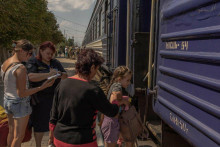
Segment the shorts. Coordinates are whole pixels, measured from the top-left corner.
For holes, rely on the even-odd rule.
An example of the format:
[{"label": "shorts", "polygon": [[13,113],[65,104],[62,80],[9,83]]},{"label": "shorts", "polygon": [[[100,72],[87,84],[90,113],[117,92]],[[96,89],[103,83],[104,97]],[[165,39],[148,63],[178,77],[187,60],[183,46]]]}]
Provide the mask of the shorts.
[{"label": "shorts", "polygon": [[105,116],[104,115],[104,119],[102,124],[101,129],[104,139],[105,142],[108,143],[117,143],[117,141],[119,138],[119,123],[117,118],[113,118]]},{"label": "shorts", "polygon": [[9,97],[5,95],[4,98],[4,104],[5,112],[8,114],[12,114],[13,116],[13,118],[20,118],[30,115],[32,113],[32,109],[30,105],[30,97],[26,98],[16,98],[16,99]]}]

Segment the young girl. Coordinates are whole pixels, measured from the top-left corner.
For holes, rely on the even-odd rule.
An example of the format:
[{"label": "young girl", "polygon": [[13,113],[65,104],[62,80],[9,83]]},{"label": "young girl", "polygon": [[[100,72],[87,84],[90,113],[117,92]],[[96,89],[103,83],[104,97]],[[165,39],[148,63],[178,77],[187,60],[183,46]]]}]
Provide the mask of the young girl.
[{"label": "young girl", "polygon": [[[121,107],[122,105],[126,105],[124,106],[127,107],[129,106],[129,102],[127,99],[121,98],[123,97],[122,88],[127,88],[130,83],[131,77],[132,77],[132,73],[130,69],[128,67],[124,66],[120,66],[115,69],[115,70],[112,78],[108,88],[108,93],[107,98],[109,99],[110,103],[114,103],[119,105]],[[119,128],[120,128],[118,120],[118,115],[115,117],[110,117],[104,116],[104,119],[101,128],[101,130],[103,134],[105,143],[105,147],[115,147],[117,146],[117,142],[119,138]],[[131,146],[133,145],[130,143],[126,143],[126,147]]]}]

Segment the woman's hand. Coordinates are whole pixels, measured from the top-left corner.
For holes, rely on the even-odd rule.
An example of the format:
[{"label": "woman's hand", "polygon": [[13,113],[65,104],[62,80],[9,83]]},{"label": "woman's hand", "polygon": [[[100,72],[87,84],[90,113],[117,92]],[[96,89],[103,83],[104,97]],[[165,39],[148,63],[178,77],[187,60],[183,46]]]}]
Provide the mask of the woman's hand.
[{"label": "woman's hand", "polygon": [[50,68],[49,77],[54,75],[57,74],[57,70],[52,68]]},{"label": "woman's hand", "polygon": [[54,83],[56,79],[52,79],[54,80],[46,80],[41,86],[42,89],[44,89],[52,86]]},{"label": "woman's hand", "polygon": [[61,75],[57,78],[61,78],[62,76],[62,72],[60,71],[56,72]]},{"label": "woman's hand", "polygon": [[48,145],[52,145],[53,143],[54,138],[53,131],[51,131],[50,130],[49,135]]},{"label": "woman's hand", "polygon": [[110,101],[111,103],[116,100],[120,101],[122,98],[122,92],[120,91],[116,91],[112,92],[112,93],[110,97]]}]

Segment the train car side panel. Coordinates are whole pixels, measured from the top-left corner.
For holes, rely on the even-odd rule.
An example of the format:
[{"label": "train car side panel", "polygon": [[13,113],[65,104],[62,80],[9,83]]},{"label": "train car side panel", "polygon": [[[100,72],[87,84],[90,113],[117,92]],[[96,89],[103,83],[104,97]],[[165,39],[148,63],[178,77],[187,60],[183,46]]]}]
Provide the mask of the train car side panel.
[{"label": "train car side panel", "polygon": [[[219,15],[220,7],[220,2],[208,0],[204,0],[198,3],[194,0],[190,1],[186,0],[179,1],[173,0],[160,0],[160,21],[159,40],[157,60],[157,80],[158,90],[154,105],[154,110],[168,125],[195,146],[200,147],[205,147],[209,146],[216,147],[220,145],[220,75],[219,77],[220,69],[219,65],[220,61],[220,52],[219,48],[220,44],[219,30],[220,26],[220,19]],[[176,9],[177,6],[180,9]]]},{"label": "train car side panel", "polygon": [[118,39],[118,66],[120,65],[124,65],[126,64],[126,60],[125,56],[126,52],[126,25],[127,17],[125,17],[127,14],[127,2],[125,1],[119,1],[119,22]]}]

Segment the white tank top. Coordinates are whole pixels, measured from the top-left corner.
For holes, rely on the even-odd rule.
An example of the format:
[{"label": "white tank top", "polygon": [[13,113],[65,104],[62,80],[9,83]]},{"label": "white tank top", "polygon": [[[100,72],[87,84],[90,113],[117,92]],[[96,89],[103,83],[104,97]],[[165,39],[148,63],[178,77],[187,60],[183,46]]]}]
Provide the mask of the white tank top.
[{"label": "white tank top", "polygon": [[[23,64],[18,64],[14,66],[7,70],[5,74],[4,81],[3,80],[4,84],[4,94],[9,97],[11,98],[9,99],[15,99],[19,98],[18,94],[17,93],[16,76],[15,78],[14,72]],[[3,71],[1,67],[1,76],[3,77],[4,72]],[[28,88],[28,79],[26,83],[26,88]]]}]

